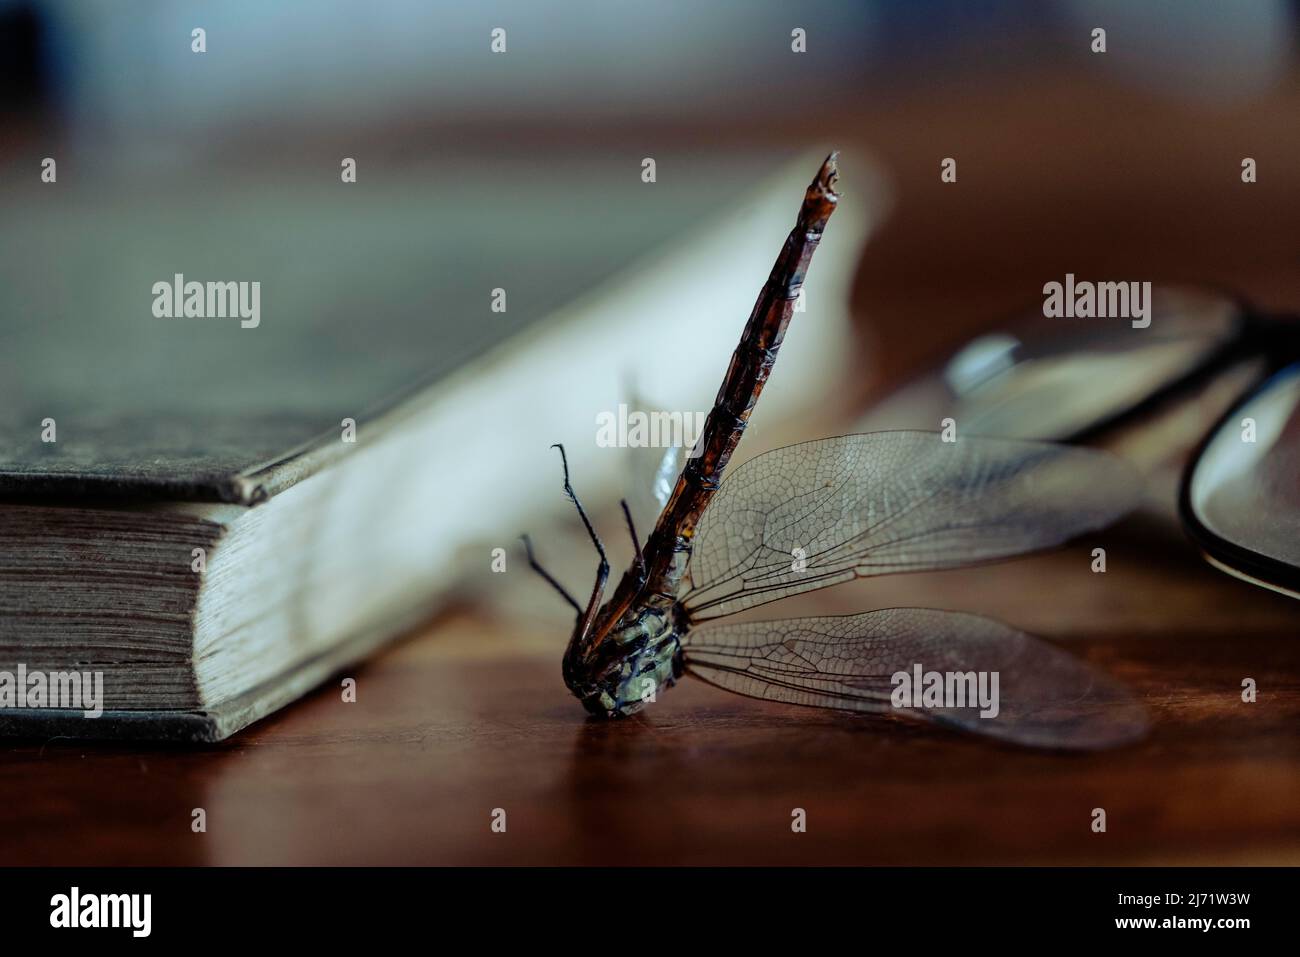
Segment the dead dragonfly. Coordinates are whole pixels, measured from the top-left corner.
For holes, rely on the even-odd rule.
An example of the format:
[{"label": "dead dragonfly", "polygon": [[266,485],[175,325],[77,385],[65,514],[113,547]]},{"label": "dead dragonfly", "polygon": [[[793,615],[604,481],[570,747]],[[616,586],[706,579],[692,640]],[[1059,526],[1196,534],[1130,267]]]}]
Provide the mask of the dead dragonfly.
[{"label": "dead dragonfly", "polygon": [[[939,433],[903,431],[848,435],[797,444],[760,455],[721,479],[771,371],[814,251],[838,202],[836,154],[830,154],[805,194],[798,218],[750,316],[696,447],[642,550],[626,500],[621,504],[637,555],[608,602],[603,604],[610,568],[603,544],[572,488],[563,447],[564,487],[600,557],[595,584],[584,607],[538,564],[527,535],[524,542],[530,564],[574,607],[578,619],[563,659],[563,681],[591,713],[613,717],[635,713],[686,672],[735,693],[782,702],[855,711],[905,714],[1036,747],[1101,748],[1131,740],[1145,732],[1145,714],[1121,686],[1067,653],[999,622],[972,614],[917,608],[889,608],[851,616],[705,624],[762,604],[864,576],[969,566],[1055,546],[1085,531],[1103,527],[1131,508],[1137,495],[1137,478],[1120,460],[1100,452],[1047,443],[965,437],[945,443]],[[990,709],[975,700],[975,683],[991,676],[999,702]],[[913,676],[926,687],[898,695]]]}]

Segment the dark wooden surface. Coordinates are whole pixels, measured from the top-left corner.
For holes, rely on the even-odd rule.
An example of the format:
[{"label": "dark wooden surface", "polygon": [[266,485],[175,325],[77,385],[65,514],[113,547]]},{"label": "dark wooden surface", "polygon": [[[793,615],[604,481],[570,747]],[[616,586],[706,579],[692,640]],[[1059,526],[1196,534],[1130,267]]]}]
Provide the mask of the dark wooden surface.
[{"label": "dark wooden surface", "polygon": [[[0,767],[0,863],[410,863],[1300,863],[1300,647],[1294,603],[1216,574],[1189,554],[1175,535],[1137,519],[1103,537],[1112,560],[1106,576],[1090,574],[1085,546],[987,568],[854,584],[819,601],[829,612],[911,602],[988,612],[1051,637],[1131,684],[1151,710],[1155,729],[1145,742],[1120,751],[1089,755],[1041,753],[1002,746],[889,718],[850,716],[752,701],[687,679],[641,716],[620,723],[589,719],[564,689],[558,673],[561,632],[476,613],[452,613],[359,671],[358,702],[348,705],[332,686],[221,747],[201,751],[90,747],[60,741],[8,747]],[[791,811],[800,806],[808,813],[808,833],[791,833]],[[1241,703],[1240,679],[1258,681],[1259,701]],[[191,810],[206,809],[208,832],[191,833]],[[1106,834],[1089,829],[1094,807],[1108,811]],[[489,830],[492,809],[506,810],[507,833]]]},{"label": "dark wooden surface", "polygon": [[[197,751],[32,742],[0,747],[0,864],[309,863],[1300,863],[1300,603],[1237,582],[1203,565],[1175,528],[1137,517],[1100,537],[1110,553],[1107,575],[1087,572],[1089,542],[1056,553],[974,570],[878,580],[841,587],[780,614],[916,604],[984,612],[1059,642],[1131,684],[1152,711],[1153,731],[1142,744],[1108,754],[1068,755],[1018,750],[890,719],[847,716],[749,701],[688,680],[636,719],[613,723],[588,719],[559,680],[565,620],[544,590],[508,574],[534,617],[481,606],[449,614],[359,671],[359,701],[346,705],[330,687],[220,747]],[[880,98],[852,115],[814,115],[790,136],[875,148],[894,173],[898,200],[893,216],[865,255],[855,301],[865,329],[862,389],[920,361],[1067,272],[1120,279],[1193,279],[1233,285],[1275,308],[1300,309],[1295,253],[1300,214],[1296,83],[1259,101],[1206,110],[1076,80]],[[1245,188],[1236,177],[1241,154],[1260,156],[1261,183]],[[959,157],[959,186],[940,186],[937,162],[946,154]],[[683,144],[714,142],[711,129],[666,131]],[[208,833],[191,833],[191,809],[207,810]],[[1258,681],[1259,701],[1240,702],[1242,678]],[[790,832],[795,807],[808,811],[807,834]],[[494,807],[507,811],[506,834],[488,828]],[[1095,807],[1108,811],[1106,834],[1089,829]],[[737,141],[773,136],[755,128]]]}]

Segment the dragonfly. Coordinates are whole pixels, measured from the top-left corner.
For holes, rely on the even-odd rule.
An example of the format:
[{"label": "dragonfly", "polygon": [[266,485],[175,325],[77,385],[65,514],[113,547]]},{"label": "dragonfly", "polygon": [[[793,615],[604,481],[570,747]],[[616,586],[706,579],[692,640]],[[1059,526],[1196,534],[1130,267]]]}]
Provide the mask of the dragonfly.
[{"label": "dragonfly", "polygon": [[[522,537],[529,565],[573,607],[577,620],[562,660],[563,681],[590,713],[611,718],[636,714],[687,674],[740,695],[797,705],[911,717],[1026,746],[1096,750],[1139,739],[1148,727],[1144,710],[1121,683],[1052,644],[979,614],[920,608],[884,608],[853,615],[746,621],[722,620],[774,601],[868,576],[968,567],[1057,546],[1080,534],[1105,527],[1136,505],[1138,479],[1128,464],[1106,452],[1045,442],[946,436],[939,432],[888,431],[823,438],[769,451],[724,474],[771,372],[812,258],[839,200],[837,154],[830,154],[807,189],[795,223],[756,301],[696,445],[683,466],[643,547],[626,499],[620,503],[636,555],[606,601],[610,567],[604,544],[572,486],[564,447],[559,449],[567,495],[600,559],[590,597],[582,604],[538,561],[528,535]],[[976,701],[946,698],[898,703],[904,675],[996,675],[1000,703],[994,717]]]}]

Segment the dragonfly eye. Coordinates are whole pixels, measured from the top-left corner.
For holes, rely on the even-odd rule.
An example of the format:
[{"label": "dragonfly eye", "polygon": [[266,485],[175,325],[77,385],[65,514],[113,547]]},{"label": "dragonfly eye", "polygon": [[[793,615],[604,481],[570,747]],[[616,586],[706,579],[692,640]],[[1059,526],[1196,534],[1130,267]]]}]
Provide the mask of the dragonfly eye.
[{"label": "dragonfly eye", "polygon": [[564,673],[567,686],[590,713],[605,717],[620,717],[634,714],[657,699],[658,693],[672,686],[683,671],[677,625],[670,614],[659,608],[647,608],[628,623],[609,633],[588,658],[566,657]]}]

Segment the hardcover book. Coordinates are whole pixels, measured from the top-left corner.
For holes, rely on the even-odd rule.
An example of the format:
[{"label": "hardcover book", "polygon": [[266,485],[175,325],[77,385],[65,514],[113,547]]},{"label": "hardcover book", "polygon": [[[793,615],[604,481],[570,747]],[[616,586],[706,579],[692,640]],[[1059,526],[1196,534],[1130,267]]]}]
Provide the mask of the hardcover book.
[{"label": "hardcover book", "polygon": [[[679,409],[707,409],[715,383],[807,178],[807,157],[692,158],[654,184],[612,163],[465,162],[407,173],[404,187],[319,185],[222,186],[197,199],[161,184],[60,184],[58,191],[8,187],[0,277],[0,734],[216,741],[286,704],[417,623],[442,597],[461,549],[473,541],[508,544],[553,486],[518,468],[563,439],[588,486],[611,482],[618,469],[592,439],[601,413],[618,408],[630,372]],[[836,242],[824,251],[766,416],[787,409],[834,366],[855,253],[868,221],[866,185],[838,218]]]}]

